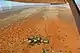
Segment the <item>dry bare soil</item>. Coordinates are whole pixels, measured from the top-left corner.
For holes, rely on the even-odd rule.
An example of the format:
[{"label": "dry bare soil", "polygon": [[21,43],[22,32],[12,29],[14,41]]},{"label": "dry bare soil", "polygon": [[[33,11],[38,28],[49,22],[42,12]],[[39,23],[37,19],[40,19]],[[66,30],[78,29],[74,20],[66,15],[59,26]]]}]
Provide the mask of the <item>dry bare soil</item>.
[{"label": "dry bare soil", "polygon": [[[15,16],[17,18],[15,19],[13,20],[17,20],[19,21],[15,21],[12,25],[11,23],[9,26],[2,28],[1,27],[0,34],[0,53],[42,53],[42,49],[45,48],[49,49],[49,52],[47,53],[60,53],[58,52],[67,53],[80,53],[80,43],[79,34],[77,30],[76,24],[75,23],[74,18],[72,14],[70,9],[65,7],[61,8],[61,7],[40,7],[42,8],[38,8],[37,11],[37,12],[33,10],[32,12],[36,12],[34,13],[33,13],[28,16],[27,14],[30,13],[32,13],[26,10],[25,10],[21,12],[23,14],[21,15],[20,13]],[[32,47],[28,47],[28,44],[24,41],[29,37],[27,36],[33,35],[37,35],[39,34],[43,37],[47,37],[49,40],[49,44],[45,45],[44,44],[36,45]],[[22,18],[21,20],[17,19],[20,17],[22,17]],[[25,17],[24,19],[23,16]],[[10,23],[9,21],[8,24]],[[17,17],[18,15],[18,18]],[[10,19],[11,21],[11,18]]]}]

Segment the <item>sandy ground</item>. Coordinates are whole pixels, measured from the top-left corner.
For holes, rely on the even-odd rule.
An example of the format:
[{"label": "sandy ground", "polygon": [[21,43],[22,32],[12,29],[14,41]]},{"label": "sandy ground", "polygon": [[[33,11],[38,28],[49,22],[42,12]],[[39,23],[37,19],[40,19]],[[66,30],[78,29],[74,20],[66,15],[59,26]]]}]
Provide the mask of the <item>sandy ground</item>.
[{"label": "sandy ground", "polygon": [[38,3],[66,3],[66,0],[9,0],[12,1],[22,2],[26,2],[33,3],[31,2]]},{"label": "sandy ground", "polygon": [[[0,15],[0,28],[5,27],[3,26],[7,27],[5,26],[12,24],[10,23],[15,23],[16,21],[21,20],[27,17],[32,14],[40,11],[41,9],[41,7],[35,8],[34,7],[30,8],[32,7],[28,8],[27,7],[22,9],[10,11],[4,13],[0,13],[1,17]],[[36,11],[37,10],[39,11]]]},{"label": "sandy ground", "polygon": [[[36,7],[29,9],[26,10],[26,9],[20,12],[13,17],[15,18],[10,17],[12,18],[8,17],[8,19],[5,19],[4,20],[2,21],[0,23],[2,22],[4,25],[3,21],[4,22],[4,21],[5,20],[5,22],[8,26],[7,26],[3,28],[1,28],[0,33],[0,53],[42,53],[42,49],[45,48],[49,49],[49,52],[47,53],[80,53],[80,41],[79,36],[75,22],[70,9],[65,7],[57,7],[50,6],[46,7]],[[36,45],[32,47],[28,47],[28,44],[24,41],[29,37],[27,36],[33,35],[37,35],[39,34],[43,37],[47,37],[49,40],[49,44],[45,45],[44,44]],[[10,24],[11,21],[13,24]],[[13,23],[13,21],[14,21],[16,22]],[[9,23],[6,23],[7,22]],[[11,25],[8,25],[9,24]],[[55,52],[52,52],[53,51]]]}]

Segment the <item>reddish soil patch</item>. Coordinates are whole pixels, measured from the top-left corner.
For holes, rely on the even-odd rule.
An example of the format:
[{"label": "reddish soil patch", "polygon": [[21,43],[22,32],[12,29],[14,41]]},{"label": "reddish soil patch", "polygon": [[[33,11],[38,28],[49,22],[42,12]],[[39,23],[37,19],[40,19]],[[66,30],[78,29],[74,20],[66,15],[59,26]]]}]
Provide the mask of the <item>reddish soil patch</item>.
[{"label": "reddish soil patch", "polygon": [[[41,16],[37,14],[38,15],[34,15],[27,17],[30,19],[26,19],[20,22],[21,23],[17,22],[12,25],[8,26],[9,27],[2,29],[4,30],[0,30],[0,53],[41,53],[43,48],[45,48],[49,49],[49,53],[53,53],[51,51],[55,50],[54,51],[54,53],[59,52],[64,52],[62,53],[66,52],[65,53],[69,52],[73,53],[77,53],[80,46],[79,44],[78,46],[78,41],[80,41],[80,40],[77,40],[77,37],[78,33],[76,33],[77,31],[75,26],[71,24],[67,23],[66,24],[62,22],[57,18],[59,17],[54,18],[56,19],[50,20],[45,20],[41,19]],[[40,45],[36,45],[30,48],[28,47],[26,42],[23,40],[27,39],[28,36],[33,35],[35,34],[39,34],[43,37],[47,37],[49,40],[49,44],[47,45],[42,44]]]}]

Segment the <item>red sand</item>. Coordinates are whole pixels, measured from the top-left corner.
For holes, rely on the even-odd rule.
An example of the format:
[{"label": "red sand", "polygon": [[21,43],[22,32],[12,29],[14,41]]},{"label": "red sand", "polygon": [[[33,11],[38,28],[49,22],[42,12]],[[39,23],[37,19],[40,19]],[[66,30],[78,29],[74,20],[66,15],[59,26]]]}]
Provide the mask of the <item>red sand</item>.
[{"label": "red sand", "polygon": [[[47,20],[39,19],[42,17],[38,15],[33,15],[28,17],[30,18],[28,19],[26,19],[20,22],[21,23],[17,22],[12,25],[8,26],[9,27],[2,29],[4,30],[0,30],[0,53],[41,53],[43,48],[45,48],[45,47],[49,49],[49,51],[55,50],[54,51],[54,53],[61,51],[64,53],[69,53],[65,51],[68,51],[74,53],[78,53],[80,46],[80,44],[78,42],[79,41],[77,38],[78,33],[75,26],[74,25],[70,23],[66,23],[66,24],[58,19],[58,17],[54,18],[56,19],[51,20]],[[33,34],[41,34],[41,36],[46,37],[48,38],[50,42],[49,43],[48,45],[40,44],[42,45],[36,45],[30,48],[28,47],[26,42],[23,41],[30,35],[31,35]],[[53,52],[48,52],[51,53]]]},{"label": "red sand", "polygon": [[23,2],[27,2],[31,3],[33,2],[36,3],[34,2],[39,3],[66,3],[66,0],[9,0],[12,1]]}]

